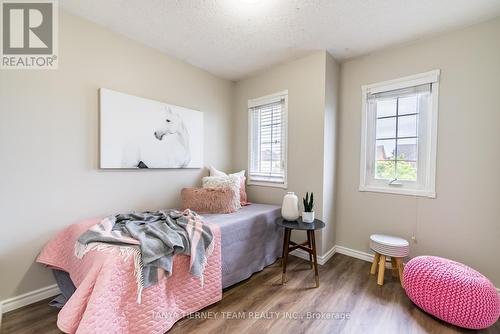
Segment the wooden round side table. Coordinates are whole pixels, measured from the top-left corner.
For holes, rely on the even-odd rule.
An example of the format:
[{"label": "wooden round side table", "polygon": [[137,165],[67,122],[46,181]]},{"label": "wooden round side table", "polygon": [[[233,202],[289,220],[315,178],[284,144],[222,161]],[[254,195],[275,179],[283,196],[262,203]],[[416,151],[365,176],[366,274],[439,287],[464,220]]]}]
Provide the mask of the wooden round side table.
[{"label": "wooden round side table", "polygon": [[[301,218],[295,221],[288,221],[278,217],[276,224],[285,228],[283,247],[282,260],[283,271],[282,272],[282,284],[284,284],[287,280],[286,270],[288,257],[288,253],[299,248],[305,251],[309,254],[309,261],[315,272],[316,287],[319,287],[319,279],[317,257],[315,238],[315,231],[325,227],[325,223],[320,220],[316,219],[311,223],[304,223]],[[298,244],[290,240],[291,230],[305,230],[307,233],[307,241],[303,243]]]}]

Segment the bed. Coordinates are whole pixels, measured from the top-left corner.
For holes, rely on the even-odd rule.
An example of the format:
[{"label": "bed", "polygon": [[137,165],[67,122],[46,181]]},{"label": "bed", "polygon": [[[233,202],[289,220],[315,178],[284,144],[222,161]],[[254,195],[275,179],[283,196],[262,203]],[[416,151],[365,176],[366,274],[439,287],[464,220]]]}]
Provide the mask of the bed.
[{"label": "bed", "polygon": [[248,278],[254,273],[275,262],[277,258],[281,256],[283,235],[283,229],[275,224],[275,220],[281,216],[281,210],[278,206],[262,204],[254,204],[243,207],[235,213],[222,215],[216,214],[204,215],[206,223],[219,225],[221,231],[222,287],[226,288],[232,285]]},{"label": "bed", "polygon": [[230,214],[204,214],[204,221],[211,226],[218,240],[214,252],[209,258],[205,273],[205,283],[201,285],[190,276],[187,269],[189,260],[187,256],[175,256],[172,276],[153,287],[144,290],[141,304],[136,303],[135,292],[122,281],[130,283],[135,280],[132,272],[133,259],[127,259],[128,263],[124,264],[115,255],[98,252],[90,252],[81,260],[74,259],[72,246],[80,234],[100,220],[91,220],[72,225],[53,239],[42,251],[37,261],[56,270],[56,281],[68,299],[58,316],[58,326],[62,331],[70,333],[90,333],[94,332],[119,333],[163,333],[172,327],[175,322],[189,313],[197,311],[220,300],[223,296],[221,290],[248,278],[254,273],[275,262],[281,255],[282,238],[283,232],[274,222],[281,215],[279,206],[261,204],[252,204]]}]

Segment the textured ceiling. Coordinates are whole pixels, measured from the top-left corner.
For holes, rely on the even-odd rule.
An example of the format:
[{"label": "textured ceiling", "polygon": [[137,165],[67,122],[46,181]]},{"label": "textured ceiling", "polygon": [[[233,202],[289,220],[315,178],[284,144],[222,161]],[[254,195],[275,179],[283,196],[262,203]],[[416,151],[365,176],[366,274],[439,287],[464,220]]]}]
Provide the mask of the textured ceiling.
[{"label": "textured ceiling", "polygon": [[277,63],[298,57],[312,50],[327,49],[337,60],[343,60],[370,52],[388,46],[440,32],[462,27],[500,15],[500,0],[255,0],[60,0],[60,5],[69,12],[88,19],[106,27],[222,77],[237,80]]}]

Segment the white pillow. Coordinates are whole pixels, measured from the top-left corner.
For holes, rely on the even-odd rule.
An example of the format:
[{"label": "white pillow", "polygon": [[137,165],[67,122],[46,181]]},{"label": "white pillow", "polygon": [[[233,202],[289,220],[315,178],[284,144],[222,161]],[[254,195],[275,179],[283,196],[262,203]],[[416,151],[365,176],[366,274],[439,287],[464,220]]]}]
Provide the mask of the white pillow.
[{"label": "white pillow", "polygon": [[227,176],[237,176],[241,178],[245,177],[245,170],[243,170],[239,172],[230,174],[225,174],[227,173],[218,170],[212,166],[211,165],[209,169],[210,175],[211,176],[220,176],[218,177]]},{"label": "white pillow", "polygon": [[211,176],[203,177],[202,182],[203,188],[210,189],[230,188],[234,191],[233,204],[237,209],[241,208],[240,197],[240,177],[233,175],[227,176]]}]

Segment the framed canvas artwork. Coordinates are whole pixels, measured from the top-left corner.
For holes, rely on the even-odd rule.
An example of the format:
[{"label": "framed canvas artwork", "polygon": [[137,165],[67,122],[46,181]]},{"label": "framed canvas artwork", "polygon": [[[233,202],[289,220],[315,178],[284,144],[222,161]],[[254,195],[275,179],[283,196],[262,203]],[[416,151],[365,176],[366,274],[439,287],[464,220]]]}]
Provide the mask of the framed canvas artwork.
[{"label": "framed canvas artwork", "polygon": [[201,168],[203,164],[203,112],[139,97],[101,88],[99,92],[100,98],[100,167],[104,169],[139,168]]}]

